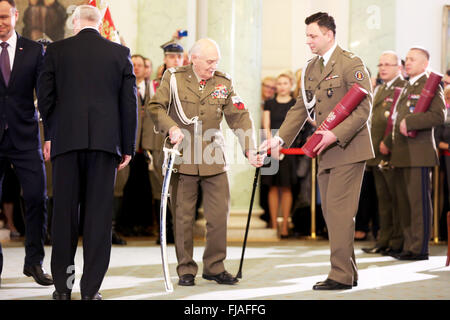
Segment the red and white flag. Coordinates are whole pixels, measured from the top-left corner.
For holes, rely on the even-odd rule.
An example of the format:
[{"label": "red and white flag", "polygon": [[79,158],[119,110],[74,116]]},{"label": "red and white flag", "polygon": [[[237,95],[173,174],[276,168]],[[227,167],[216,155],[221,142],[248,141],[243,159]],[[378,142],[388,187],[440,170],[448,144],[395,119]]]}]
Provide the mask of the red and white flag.
[{"label": "red and white flag", "polygon": [[101,32],[102,36],[103,36],[107,39],[120,44],[121,43],[120,38],[117,31],[113,21],[111,15],[109,8],[109,4],[106,3],[106,1],[100,0],[98,2],[98,4],[96,0],[90,0],[88,4],[97,7],[100,11],[103,16],[102,23]]}]

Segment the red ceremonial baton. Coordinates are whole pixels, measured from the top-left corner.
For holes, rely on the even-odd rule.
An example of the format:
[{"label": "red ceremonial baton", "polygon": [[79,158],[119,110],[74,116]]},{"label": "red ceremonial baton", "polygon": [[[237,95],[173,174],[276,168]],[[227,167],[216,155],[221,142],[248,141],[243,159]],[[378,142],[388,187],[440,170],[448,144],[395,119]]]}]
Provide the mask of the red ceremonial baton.
[{"label": "red ceremonial baton", "polygon": [[[321,124],[316,131],[325,130],[330,130],[334,128],[348,117],[351,113],[361,102],[367,95],[368,91],[361,87],[359,84],[355,83],[336,106],[334,108],[327,117]],[[306,155],[312,158],[316,157],[317,153],[313,151],[322,139],[322,135],[318,134],[315,132],[307,141],[302,148]]]},{"label": "red ceremonial baton", "polygon": [[[443,76],[437,73],[431,72],[421,92],[420,97],[414,109],[414,113],[425,112],[428,110],[432,100],[434,96],[438,86],[440,83]],[[417,136],[417,130],[407,132],[409,137],[414,138]]]}]

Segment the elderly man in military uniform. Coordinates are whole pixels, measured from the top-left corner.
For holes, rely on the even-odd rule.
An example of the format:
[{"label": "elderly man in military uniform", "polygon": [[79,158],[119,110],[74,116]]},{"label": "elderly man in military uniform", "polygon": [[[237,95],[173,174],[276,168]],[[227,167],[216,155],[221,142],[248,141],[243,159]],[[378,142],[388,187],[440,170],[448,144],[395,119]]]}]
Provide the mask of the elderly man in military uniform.
[{"label": "elderly man in military uniform", "polygon": [[256,154],[252,119],[241,99],[235,92],[230,76],[216,70],[220,57],[219,47],[213,39],[201,39],[196,42],[190,52],[192,64],[181,67],[168,69],[163,76],[161,84],[147,110],[151,115],[159,131],[170,138],[172,144],[178,145],[183,154],[176,163],[177,172],[172,175],[170,198],[175,225],[175,243],[178,262],[177,270],[180,286],[194,286],[198,267],[193,258],[193,228],[198,191],[200,185],[203,195],[204,214],[206,219],[206,244],[203,256],[203,279],[213,280],[220,284],[234,284],[239,281],[225,270],[227,219],[230,208],[230,192],[227,171],[228,167],[225,161],[223,136],[221,130],[221,124],[223,117],[238,137],[242,148],[252,166],[262,166],[262,156]]},{"label": "elderly man in military uniform", "polygon": [[[394,177],[396,193],[396,198],[399,204],[400,221],[404,239],[402,252],[394,257],[401,260],[427,260],[429,256],[428,245],[430,238],[432,215],[431,192],[430,186],[431,180],[431,170],[439,161],[433,136],[434,127],[444,124],[445,118],[445,105],[442,88],[438,86],[429,108],[426,112],[413,113],[423,88],[428,78],[427,70],[429,63],[429,52],[421,47],[412,47],[406,57],[406,71],[410,77],[399,99],[397,107],[394,113],[395,121],[392,135],[387,136],[383,142],[385,146],[391,153],[391,164],[394,168]],[[417,130],[417,135],[414,139],[408,136],[408,131]]]},{"label": "elderly man in military uniform", "polygon": [[400,218],[396,207],[393,171],[389,163],[390,159],[390,155],[383,143],[392,105],[394,101],[394,89],[397,87],[403,87],[406,83],[401,74],[401,61],[396,53],[392,51],[386,51],[380,56],[378,66],[380,78],[384,83],[376,88],[374,96],[373,106],[371,120],[371,130],[372,142],[376,157],[367,161],[367,167],[373,172],[378,203],[378,210],[380,222],[379,236],[374,247],[368,248],[361,248],[365,253],[376,254],[400,253],[403,243],[403,235],[400,226]]},{"label": "elderly man in military uniform", "polygon": [[366,161],[374,156],[368,124],[372,99],[370,79],[366,67],[359,57],[340,48],[335,41],[336,26],[333,18],[326,13],[319,12],[305,19],[307,43],[312,52],[318,55],[310,60],[305,68],[304,83],[296,104],[291,108],[278,132],[277,136],[264,142],[259,149],[263,150],[270,147],[275,153],[280,146],[290,146],[308,118],[310,110],[315,115],[317,123],[321,124],[354,83],[358,83],[369,93],[347,118],[331,130],[320,130],[315,133],[322,135],[322,139],[315,149],[318,153],[318,180],[322,203],[322,209],[328,231],[331,253],[331,270],[326,280],[317,283],[313,286],[313,290],[337,290],[350,289],[357,284],[358,276],[354,252],[355,217],[357,212],[361,185]]}]

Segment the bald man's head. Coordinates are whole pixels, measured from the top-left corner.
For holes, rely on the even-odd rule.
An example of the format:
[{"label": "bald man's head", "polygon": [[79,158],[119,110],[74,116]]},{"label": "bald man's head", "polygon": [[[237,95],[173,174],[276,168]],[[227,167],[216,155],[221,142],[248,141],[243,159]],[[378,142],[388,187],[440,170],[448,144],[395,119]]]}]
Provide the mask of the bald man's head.
[{"label": "bald man's head", "polygon": [[219,47],[215,41],[208,38],[197,40],[193,46],[190,51],[190,58],[192,62],[195,73],[203,80],[207,80],[211,78],[216,70],[220,59],[220,51]]}]

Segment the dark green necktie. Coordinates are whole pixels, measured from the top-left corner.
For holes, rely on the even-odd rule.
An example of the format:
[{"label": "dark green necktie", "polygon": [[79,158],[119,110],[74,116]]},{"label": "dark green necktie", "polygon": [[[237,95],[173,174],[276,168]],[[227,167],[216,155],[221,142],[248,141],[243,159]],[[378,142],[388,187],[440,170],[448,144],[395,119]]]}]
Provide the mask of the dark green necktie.
[{"label": "dark green necktie", "polygon": [[319,60],[320,72],[322,73],[324,69],[324,61],[323,57],[320,57]]}]

